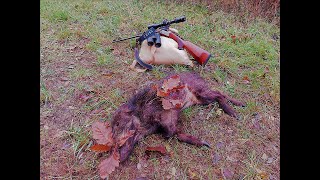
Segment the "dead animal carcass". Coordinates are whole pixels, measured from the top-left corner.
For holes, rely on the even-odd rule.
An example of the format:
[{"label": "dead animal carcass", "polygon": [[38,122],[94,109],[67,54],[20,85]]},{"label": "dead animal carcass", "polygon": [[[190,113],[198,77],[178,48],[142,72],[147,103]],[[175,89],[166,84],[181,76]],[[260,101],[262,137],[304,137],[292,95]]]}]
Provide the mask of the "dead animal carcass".
[{"label": "dead animal carcass", "polygon": [[176,135],[180,141],[199,146],[210,146],[208,143],[196,137],[184,133],[176,126],[179,120],[179,116],[182,110],[193,105],[206,105],[214,102],[218,102],[219,106],[229,115],[235,118],[239,118],[234,109],[228,103],[228,101],[237,106],[245,106],[245,104],[226,95],[218,91],[210,90],[207,84],[198,74],[189,72],[169,76],[158,82],[142,90],[136,94],[126,103],[120,106],[114,114],[111,123],[96,122],[93,126],[93,136],[99,144],[106,146],[108,150],[111,150],[111,156],[102,162],[99,166],[100,176],[103,178],[109,175],[119,164],[127,159],[133,150],[135,144],[140,140],[146,136],[160,131],[165,137],[169,137]]}]

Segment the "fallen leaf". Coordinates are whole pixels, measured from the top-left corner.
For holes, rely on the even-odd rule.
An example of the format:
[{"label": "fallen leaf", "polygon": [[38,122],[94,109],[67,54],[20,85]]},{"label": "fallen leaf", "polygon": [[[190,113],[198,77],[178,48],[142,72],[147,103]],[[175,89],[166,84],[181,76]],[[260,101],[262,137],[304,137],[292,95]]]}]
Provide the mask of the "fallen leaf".
[{"label": "fallen leaf", "polygon": [[110,150],[112,148],[110,146],[99,144],[97,144],[92,146],[89,148],[93,151],[100,152],[106,152]]},{"label": "fallen leaf", "polygon": [[267,160],[268,158],[268,156],[264,153],[261,158],[264,160]]},{"label": "fallen leaf", "polygon": [[119,159],[120,155],[118,151],[114,151],[113,154],[99,164],[98,169],[99,167],[99,173],[101,178],[104,179],[115,170],[116,167],[119,167]]},{"label": "fallen leaf", "polygon": [[114,72],[110,71],[106,71],[101,74],[104,76],[111,76],[115,73]]},{"label": "fallen leaf", "polygon": [[162,102],[162,107],[167,110],[168,109],[177,108],[181,108],[182,104],[182,100],[177,99],[179,100],[169,99],[162,98],[161,100]]},{"label": "fallen leaf", "polygon": [[170,101],[171,100],[169,100],[162,98],[161,101],[162,101],[162,105],[163,109],[167,109],[165,110],[170,109],[174,107]]},{"label": "fallen leaf", "polygon": [[161,97],[165,97],[169,95],[169,93],[167,92],[165,92],[161,90],[157,90],[157,96]]},{"label": "fallen leaf", "polygon": [[197,179],[197,174],[190,169],[188,169],[188,176],[192,179]]},{"label": "fallen leaf", "polygon": [[174,177],[176,174],[176,168],[174,167],[172,167],[172,173],[171,173]]},{"label": "fallen leaf", "polygon": [[153,151],[160,152],[162,155],[166,155],[167,153],[167,151],[165,147],[161,145],[160,146],[156,146],[154,147],[148,146],[146,149],[146,151]]},{"label": "fallen leaf", "polygon": [[268,174],[265,172],[259,172],[257,176],[258,176],[259,179],[264,180],[268,179]]},{"label": "fallen leaf", "polygon": [[173,106],[178,108],[181,107],[182,101],[180,100],[170,100],[170,102]]},{"label": "fallen leaf", "polygon": [[243,79],[243,83],[245,84],[249,84],[250,82],[249,78],[246,76],[244,76]]},{"label": "fallen leaf", "polygon": [[164,91],[164,92],[168,92],[168,91],[173,89],[174,88],[179,86],[180,80],[180,78],[177,74],[176,76],[172,76],[172,77],[166,80],[164,80],[162,87]]},{"label": "fallen leaf", "polygon": [[119,137],[117,142],[120,148],[130,137],[132,137],[135,131],[136,130],[128,130],[130,131],[126,131],[126,132],[121,134]]},{"label": "fallen leaf", "polygon": [[232,42],[235,43],[236,39],[236,37],[237,36],[233,35],[230,37],[232,38]]},{"label": "fallen leaf", "polygon": [[109,123],[107,122],[102,122],[98,121],[92,124],[93,138],[97,140],[97,143],[99,144],[111,146],[115,143],[114,142],[112,136],[112,128],[111,128]]},{"label": "fallen leaf", "polygon": [[141,168],[141,164],[139,162],[137,165],[137,169],[140,170]]}]

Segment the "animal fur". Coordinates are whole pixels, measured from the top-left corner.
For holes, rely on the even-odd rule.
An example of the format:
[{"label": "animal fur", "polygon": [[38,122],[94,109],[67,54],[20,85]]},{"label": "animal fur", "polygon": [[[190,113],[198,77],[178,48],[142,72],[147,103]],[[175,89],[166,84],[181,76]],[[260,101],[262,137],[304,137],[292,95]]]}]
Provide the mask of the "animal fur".
[{"label": "animal fur", "polygon": [[[120,149],[120,162],[124,161],[128,158],[137,142],[143,138],[153,133],[160,132],[166,137],[170,137],[176,135],[180,141],[199,146],[205,145],[206,146],[211,146],[206,142],[199,139],[199,138],[188,135],[182,132],[177,126],[179,120],[179,116],[182,110],[193,105],[206,105],[216,101],[223,110],[229,115],[238,119],[238,116],[234,109],[228,104],[228,101],[237,106],[243,106],[246,104],[227,96],[218,91],[210,90],[206,82],[197,73],[184,73],[178,74],[180,81],[186,87],[182,106],[180,108],[164,109],[155,89],[150,86],[142,90],[136,94],[126,103],[120,106],[118,110],[114,114],[111,125],[114,138],[120,135],[122,132],[130,130],[135,130],[134,135],[128,139]],[[173,76],[171,75],[156,83],[161,86],[165,79],[168,79]]]}]

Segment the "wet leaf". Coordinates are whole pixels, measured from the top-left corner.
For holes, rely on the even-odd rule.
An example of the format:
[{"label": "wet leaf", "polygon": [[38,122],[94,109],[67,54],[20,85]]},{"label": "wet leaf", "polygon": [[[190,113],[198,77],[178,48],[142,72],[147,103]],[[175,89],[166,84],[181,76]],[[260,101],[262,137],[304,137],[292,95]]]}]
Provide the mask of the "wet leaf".
[{"label": "wet leaf", "polygon": [[92,126],[93,138],[96,139],[98,144],[106,145],[111,146],[115,143],[114,142],[112,136],[112,128],[111,128],[109,123],[107,122],[102,122],[98,121],[92,124]]},{"label": "wet leaf", "polygon": [[99,167],[99,173],[101,178],[103,179],[105,178],[112,173],[115,169],[115,168],[119,166],[119,160],[120,156],[119,152],[115,151],[114,150],[113,154],[99,164],[98,169]]},{"label": "wet leaf", "polygon": [[110,150],[112,148],[110,146],[99,144],[97,144],[92,146],[89,148],[93,151],[100,152],[106,152]]},{"label": "wet leaf", "polygon": [[146,149],[146,151],[152,151],[159,152],[163,155],[166,155],[167,153],[167,151],[165,147],[161,145],[160,146],[156,146],[154,147],[148,146]]},{"label": "wet leaf", "polygon": [[121,134],[119,138],[118,137],[118,142],[117,142],[120,148],[130,137],[132,137],[135,132],[135,130],[130,130],[128,131],[127,131]]}]

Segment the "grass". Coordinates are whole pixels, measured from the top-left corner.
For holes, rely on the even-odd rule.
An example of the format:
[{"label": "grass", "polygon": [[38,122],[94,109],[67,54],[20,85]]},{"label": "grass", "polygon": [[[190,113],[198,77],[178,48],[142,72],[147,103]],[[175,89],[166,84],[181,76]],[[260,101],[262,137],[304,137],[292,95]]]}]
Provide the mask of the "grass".
[{"label": "grass", "polygon": [[46,104],[53,99],[52,98],[50,91],[46,88],[46,87],[43,81],[40,81],[40,101],[41,105],[42,103]]},{"label": "grass", "polygon": [[[241,121],[236,121],[226,116],[216,104],[209,106],[196,106],[185,109],[182,114],[182,126],[186,133],[203,138],[212,145],[212,149],[195,147],[178,141],[176,137],[165,139],[157,134],[148,137],[138,144],[127,162],[113,173],[113,179],[134,179],[145,173],[150,178],[160,179],[164,178],[175,179],[222,179],[221,169],[227,168],[235,173],[233,178],[256,179],[264,172],[269,176],[279,177],[279,164],[265,164],[259,158],[261,154],[266,153],[278,159],[279,154],[268,146],[279,146],[280,64],[280,38],[280,29],[276,24],[261,18],[252,20],[223,12],[210,10],[203,3],[185,2],[132,0],[124,1],[100,1],[72,0],[67,3],[61,0],[40,0],[41,81],[40,88],[41,122],[54,127],[47,130],[41,128],[42,137],[41,142],[48,142],[49,134],[62,130],[67,132],[65,138],[71,145],[68,154],[64,154],[68,173],[50,168],[48,164],[53,167],[65,164],[48,159],[60,159],[56,154],[49,158],[44,154],[51,154],[50,149],[45,146],[41,149],[42,155],[41,170],[43,178],[56,177],[67,177],[71,179],[97,179],[97,165],[105,155],[92,153],[88,148],[92,142],[90,134],[90,124],[96,120],[110,120],[113,112],[133,94],[149,82],[161,79],[169,72],[196,71],[207,80],[212,88],[220,90],[237,99],[247,102],[246,108],[235,107],[241,117]],[[154,70],[143,73],[136,73],[127,67],[134,60],[133,48],[136,41],[132,40],[116,43],[110,41],[119,37],[128,37],[145,31],[148,24],[161,22],[165,18],[169,20],[185,14],[187,22],[171,25],[179,31],[179,35],[213,54],[206,66],[190,68],[181,65],[163,66],[154,66]],[[154,146],[164,144],[173,156],[167,159],[154,155],[147,161],[148,167],[137,172],[136,165],[143,156],[146,145]],[[85,102],[79,101],[78,96],[88,87],[95,87],[93,97]],[[259,122],[262,129],[254,129],[252,125],[254,113],[263,116]],[[216,165],[212,165],[212,155],[218,152],[222,158]],[[238,157],[239,162],[232,162],[225,158],[233,155]],[[71,46],[80,47],[72,52],[65,50]],[[60,81],[60,77],[68,77],[68,82]],[[114,74],[102,76],[104,72],[111,72]],[[58,99],[53,101],[52,94],[57,95]],[[176,169],[175,177],[172,174],[172,168]],[[50,106],[42,106],[50,101]],[[223,148],[216,147],[220,142]],[[268,140],[267,136],[271,137],[273,141]],[[75,106],[76,110],[68,109]],[[98,109],[103,110],[95,114]],[[71,61],[73,67],[69,68]],[[244,82],[245,77],[249,82]],[[154,174],[150,174],[151,169]]]}]

